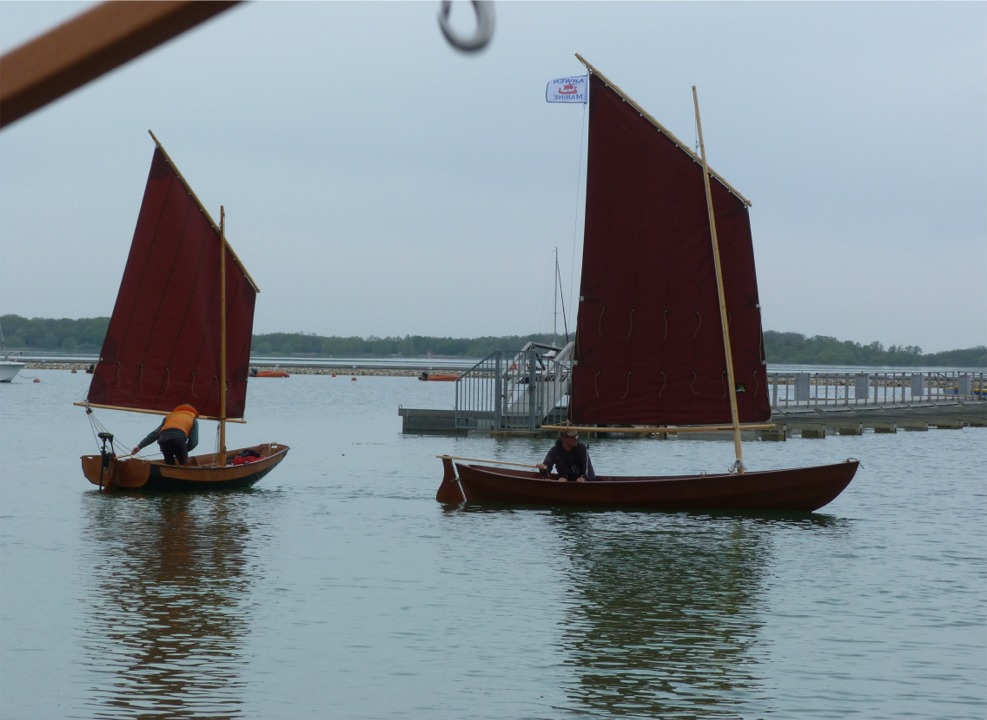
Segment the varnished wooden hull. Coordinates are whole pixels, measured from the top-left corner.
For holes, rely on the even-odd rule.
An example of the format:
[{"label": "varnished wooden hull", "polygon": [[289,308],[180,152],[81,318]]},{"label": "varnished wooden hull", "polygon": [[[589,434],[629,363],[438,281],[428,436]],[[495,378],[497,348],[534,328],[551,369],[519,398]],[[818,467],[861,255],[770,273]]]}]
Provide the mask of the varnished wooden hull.
[{"label": "varnished wooden hull", "polygon": [[[243,488],[254,485],[283,460],[290,448],[285,445],[271,443],[226,451],[226,465],[215,465],[215,454],[191,455],[188,466],[169,465],[160,460],[149,460],[133,457],[123,458],[109,457],[105,468],[102,455],[88,455],[81,458],[84,476],[92,483],[106,490],[138,491],[145,492],[172,491],[202,491]],[[245,450],[252,450],[262,455],[258,460],[238,465],[230,464],[233,458]]]},{"label": "varnished wooden hull", "polygon": [[730,474],[715,474],[683,476],[633,477],[603,476],[592,482],[564,482],[543,478],[536,472],[457,462],[448,457],[443,457],[444,475],[435,499],[446,504],[474,503],[525,506],[566,506],[666,510],[755,510],[814,511],[833,501],[852,480],[860,462],[854,460],[832,465]]}]

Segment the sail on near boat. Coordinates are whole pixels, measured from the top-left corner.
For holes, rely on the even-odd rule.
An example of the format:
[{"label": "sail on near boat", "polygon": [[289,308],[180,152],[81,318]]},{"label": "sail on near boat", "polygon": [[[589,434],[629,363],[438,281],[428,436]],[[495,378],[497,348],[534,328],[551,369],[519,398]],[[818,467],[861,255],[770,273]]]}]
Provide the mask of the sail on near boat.
[{"label": "sail on near boat", "polygon": [[[702,164],[686,146],[643,115],[597,73],[590,73],[590,107],[585,230],[570,417],[574,424],[621,425],[711,424],[731,422],[727,369]],[[718,177],[710,184],[719,246],[729,324],[740,421],[765,422],[770,414],[748,201]]]},{"label": "sail on near boat", "polygon": [[595,431],[674,432],[712,428],[733,429],[737,454],[733,473],[687,476],[601,477],[594,482],[570,484],[544,478],[523,463],[505,463],[441,456],[445,472],[436,498],[444,503],[491,502],[691,509],[695,508],[815,510],[831,502],[853,480],[858,461],[808,468],[745,472],[740,449],[740,427],[765,427],[771,415],[748,201],[697,155],[578,54],[589,73],[589,129],[582,269],[567,426]]},{"label": "sail on near boat", "polygon": [[[289,448],[274,442],[230,450],[225,447],[226,421],[243,421],[246,402],[250,347],[257,287],[225,237],[225,218],[217,225],[192,191],[152,132],[155,148],[133,240],[111,319],[85,401],[80,403],[95,424],[94,407],[164,415],[182,403],[194,406],[201,418],[219,421],[218,452],[192,456],[187,466],[167,465],[163,461],[116,455],[112,433],[98,431],[102,444],[100,454],[81,457],[85,477],[102,488],[147,489],[212,489],[251,486],[283,460]],[[237,455],[252,461],[233,463]]]}]

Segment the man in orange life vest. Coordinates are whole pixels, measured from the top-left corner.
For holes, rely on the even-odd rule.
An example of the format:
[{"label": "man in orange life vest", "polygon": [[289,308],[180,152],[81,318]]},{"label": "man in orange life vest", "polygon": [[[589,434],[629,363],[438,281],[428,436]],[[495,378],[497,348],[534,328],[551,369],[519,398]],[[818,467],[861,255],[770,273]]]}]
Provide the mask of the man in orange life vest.
[{"label": "man in orange life vest", "polygon": [[172,465],[176,464],[184,465],[188,464],[188,454],[198,445],[198,412],[192,405],[182,404],[166,415],[161,424],[145,437],[131,453],[136,454],[156,440],[164,457],[166,463]]}]

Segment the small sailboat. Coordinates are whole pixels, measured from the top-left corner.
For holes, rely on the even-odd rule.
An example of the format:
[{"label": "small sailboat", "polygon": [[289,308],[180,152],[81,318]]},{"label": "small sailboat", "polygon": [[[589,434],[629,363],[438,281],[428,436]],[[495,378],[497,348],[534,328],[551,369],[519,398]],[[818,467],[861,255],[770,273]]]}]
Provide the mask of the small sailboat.
[{"label": "small sailboat", "polygon": [[852,459],[833,465],[747,472],[742,459],[741,430],[772,427],[752,238],[748,210],[750,203],[706,163],[697,98],[695,102],[701,156],[686,146],[577,53],[589,74],[589,129],[583,258],[567,425],[555,427],[595,432],[678,433],[708,430],[733,431],[736,459],[730,472],[687,476],[600,476],[592,482],[560,482],[555,477],[544,477],[530,464],[440,456],[445,472],[436,499],[446,504],[487,503],[643,508],[671,510],[700,509],[814,511],[834,500],[850,483],[860,463]]},{"label": "small sailboat", "polygon": [[[250,487],[285,459],[289,447],[275,442],[234,449],[226,449],[226,423],[244,418],[255,299],[259,290],[225,238],[225,213],[217,226],[193,192],[152,132],[155,148],[138,220],[117,299],[86,399],[76,404],[85,407],[101,446],[100,453],[81,457],[84,477],[102,489],[141,490],[205,490]],[[201,419],[218,421],[218,451],[191,456],[187,465],[168,465],[164,461],[116,454],[113,436],[95,420],[94,408],[164,415],[183,403],[195,407]]]}]

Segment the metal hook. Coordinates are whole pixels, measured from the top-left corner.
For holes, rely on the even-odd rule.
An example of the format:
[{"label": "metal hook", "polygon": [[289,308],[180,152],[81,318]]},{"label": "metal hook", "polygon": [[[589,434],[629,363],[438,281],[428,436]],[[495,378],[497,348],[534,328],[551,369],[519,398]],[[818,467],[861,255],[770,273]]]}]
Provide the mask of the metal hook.
[{"label": "metal hook", "polygon": [[477,18],[477,28],[475,34],[470,38],[461,37],[456,34],[449,23],[449,18],[452,4],[452,0],[442,0],[439,18],[440,28],[447,41],[456,49],[466,52],[473,52],[483,49],[490,41],[493,35],[494,27],[494,13],[492,0],[471,0]]}]

